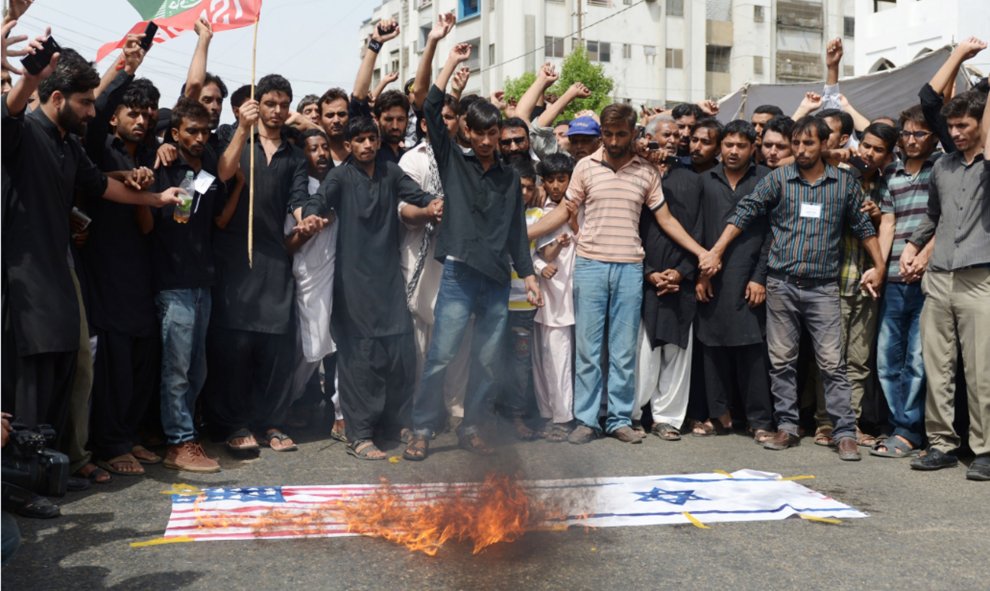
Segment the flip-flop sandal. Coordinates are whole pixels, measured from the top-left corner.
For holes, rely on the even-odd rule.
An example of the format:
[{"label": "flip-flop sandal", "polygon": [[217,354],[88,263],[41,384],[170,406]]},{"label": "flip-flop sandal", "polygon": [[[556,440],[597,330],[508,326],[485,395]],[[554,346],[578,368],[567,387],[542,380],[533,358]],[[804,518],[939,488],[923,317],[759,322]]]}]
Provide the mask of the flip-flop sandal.
[{"label": "flip-flop sandal", "polygon": [[[144,475],[145,471],[136,457],[129,453],[126,453],[108,460],[101,460],[96,462],[97,465],[110,473],[127,476],[137,476]],[[125,465],[131,467],[131,470],[121,469]]]},{"label": "flip-flop sandal", "polygon": [[832,436],[834,429],[834,427],[820,426],[816,428],[814,439],[814,444],[821,446],[831,446],[832,442]]},{"label": "flip-flop sandal", "polygon": [[[298,451],[298,447],[293,441],[290,436],[277,429],[273,429],[266,432],[261,441],[262,446],[270,447],[273,451],[282,452]],[[288,445],[280,446],[286,442],[288,442]],[[272,444],[277,441],[279,446]]]},{"label": "flip-flop sandal", "polygon": [[[345,427],[343,421],[335,421],[330,433],[330,437],[335,440],[345,443],[349,442],[348,441],[346,435]],[[339,429],[337,428],[339,423]]]},{"label": "flip-flop sandal", "polygon": [[110,473],[93,463],[87,463],[84,467],[79,469],[73,476],[84,478],[95,484],[105,484],[112,481],[112,477]]},{"label": "flip-flop sandal", "polygon": [[867,433],[865,433],[857,428],[856,433],[857,444],[862,447],[867,447],[874,448],[881,441],[876,437]]},{"label": "flip-flop sandal", "polygon": [[132,448],[131,453],[140,463],[150,465],[157,464],[163,461],[162,457],[141,445],[136,445]]},{"label": "flip-flop sandal", "polygon": [[482,437],[477,433],[470,433],[459,437],[459,446],[463,449],[482,456],[489,456],[495,454],[495,449],[488,445]]},{"label": "flip-flop sandal", "polygon": [[715,434],[715,429],[713,425],[710,425],[702,421],[693,421],[691,425],[691,435],[694,437],[707,437]]},{"label": "flip-flop sandal", "polygon": [[[891,436],[877,443],[869,451],[870,455],[889,458],[900,458],[916,456],[920,453],[920,449],[914,448],[900,438],[895,436]],[[881,452],[880,448],[884,448]]]},{"label": "flip-flop sandal", "polygon": [[[254,436],[249,430],[243,428],[236,431],[226,438],[225,443],[228,449],[235,452],[252,451],[258,450],[260,446]],[[234,441],[240,439],[247,440],[242,443],[235,444]]]},{"label": "flip-flop sandal", "polygon": [[402,456],[405,460],[412,461],[421,461],[425,459],[428,454],[429,446],[429,438],[421,435],[414,435],[413,438],[409,443],[403,452]]},{"label": "flip-flop sandal", "polygon": [[668,441],[677,441],[681,440],[681,435],[680,431],[669,424],[665,423],[661,423],[653,426],[650,432],[663,440]]},{"label": "flip-flop sandal", "polygon": [[[387,455],[375,445],[373,441],[369,440],[361,440],[347,446],[346,450],[348,454],[358,459],[370,461],[377,461],[387,459]],[[381,456],[374,455],[377,452]]]}]

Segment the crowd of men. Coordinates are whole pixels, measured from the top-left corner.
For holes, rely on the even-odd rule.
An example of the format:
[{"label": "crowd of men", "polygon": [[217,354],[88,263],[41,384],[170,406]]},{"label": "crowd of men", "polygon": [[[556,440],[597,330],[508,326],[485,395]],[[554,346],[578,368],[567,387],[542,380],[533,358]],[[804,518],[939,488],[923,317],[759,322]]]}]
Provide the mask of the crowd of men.
[{"label": "crowd of men", "polygon": [[[145,473],[145,463],[198,473],[221,470],[199,442],[209,436],[235,455],[298,449],[289,432],[332,408],[326,427],[358,460],[383,460],[382,440],[402,441],[405,460],[423,461],[436,434],[454,428],[464,450],[491,455],[493,423],[507,424],[518,438],[585,444],[605,435],[635,445],[652,433],[666,442],[746,430],[761,447],[779,451],[799,444],[806,428],[816,444],[834,447],[841,460],[861,460],[860,448],[884,458],[911,458],[911,469],[932,470],[955,466],[965,438],[974,456],[965,477],[990,481],[990,169],[983,155],[990,140],[986,80],[965,92],[955,83],[961,64],[987,46],[974,38],[959,44],[910,109],[870,121],[857,112],[838,88],[841,40],[828,44],[826,86],[797,105],[759,105],[750,118],[719,123],[714,101],[637,111],[625,103],[561,120],[569,103],[591,93],[579,82],[552,100],[545,94],[559,74],[547,63],[517,102],[464,94],[471,46],[456,44],[434,80],[432,66],[438,42],[454,28],[453,15],[442,15],[427,37],[418,72],[401,90],[386,90],[394,75],[370,89],[377,56],[399,27],[383,20],[369,39],[352,92],[336,88],[297,101],[289,81],[275,73],[233,91],[207,70],[212,28],[203,20],[181,99],[166,110],[152,81],[136,76],[146,54],[135,35],[103,78],[78,52],[65,48],[37,74],[16,71],[8,57],[40,50],[43,37],[16,48],[12,19],[3,29],[3,410],[24,426],[54,425],[78,487]],[[20,509],[24,515],[51,516],[58,509],[39,497]],[[237,123],[219,125],[228,98]],[[958,430],[957,408],[968,407],[968,428]]]}]

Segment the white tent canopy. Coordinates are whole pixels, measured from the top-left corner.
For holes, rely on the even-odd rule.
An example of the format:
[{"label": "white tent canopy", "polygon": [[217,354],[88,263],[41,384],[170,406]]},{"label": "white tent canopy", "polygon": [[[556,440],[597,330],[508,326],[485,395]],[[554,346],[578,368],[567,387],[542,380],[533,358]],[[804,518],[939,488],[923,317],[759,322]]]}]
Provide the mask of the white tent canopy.
[{"label": "white tent canopy", "polygon": [[[896,120],[901,111],[919,103],[918,92],[934,75],[951,53],[951,47],[947,46],[923,56],[901,67],[856,77],[840,80],[840,91],[854,108],[869,119],[889,115]],[[718,119],[724,123],[736,118],[749,120],[755,107],[766,104],[778,105],[788,116],[796,109],[807,91],[822,92],[823,82],[772,84],[748,83],[735,92],[720,100]],[[964,90],[972,86],[965,73],[962,69],[957,77],[957,89]]]}]

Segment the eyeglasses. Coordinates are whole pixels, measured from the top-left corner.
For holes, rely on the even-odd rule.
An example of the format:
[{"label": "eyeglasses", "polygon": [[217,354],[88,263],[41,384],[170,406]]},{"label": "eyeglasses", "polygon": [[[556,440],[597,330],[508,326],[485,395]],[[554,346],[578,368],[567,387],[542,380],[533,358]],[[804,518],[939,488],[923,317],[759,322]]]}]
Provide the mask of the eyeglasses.
[{"label": "eyeglasses", "polygon": [[925,139],[927,136],[931,135],[931,132],[921,131],[909,132],[911,131],[901,131],[900,136],[905,139],[913,138],[920,141]]},{"label": "eyeglasses", "polygon": [[526,139],[525,137],[518,137],[514,138],[508,138],[500,140],[500,145],[504,147],[510,146],[514,144],[523,145]]}]

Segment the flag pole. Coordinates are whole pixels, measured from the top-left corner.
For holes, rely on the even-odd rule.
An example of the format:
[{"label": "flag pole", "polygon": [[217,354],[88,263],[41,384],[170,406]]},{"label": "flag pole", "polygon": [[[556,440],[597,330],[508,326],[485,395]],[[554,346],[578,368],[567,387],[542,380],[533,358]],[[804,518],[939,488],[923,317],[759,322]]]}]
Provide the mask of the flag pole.
[{"label": "flag pole", "polygon": [[[248,218],[247,239],[247,249],[249,268],[253,268],[253,240],[254,204],[254,181],[255,159],[255,127],[251,127],[250,139],[249,192]],[[258,29],[260,20],[260,11],[254,25],[253,38],[250,95],[251,100],[255,100],[255,85],[257,42]]]}]

